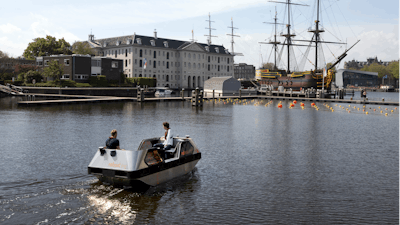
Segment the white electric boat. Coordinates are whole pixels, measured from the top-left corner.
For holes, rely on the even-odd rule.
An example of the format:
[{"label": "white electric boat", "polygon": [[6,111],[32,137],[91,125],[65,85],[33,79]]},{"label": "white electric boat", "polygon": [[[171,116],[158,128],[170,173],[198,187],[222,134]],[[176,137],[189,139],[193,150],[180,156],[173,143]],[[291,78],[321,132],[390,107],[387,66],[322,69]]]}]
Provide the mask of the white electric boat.
[{"label": "white electric boat", "polygon": [[201,157],[201,154],[191,138],[188,136],[184,137],[175,137],[173,141],[173,148],[165,151],[166,159],[164,156],[164,150],[152,147],[156,143],[161,143],[161,138],[144,139],[137,150],[125,150],[107,149],[100,147],[91,161],[88,167],[88,173],[96,176],[101,181],[115,185],[130,186],[142,185],[143,183],[147,185],[154,186],[185,174],[193,170],[195,166]]},{"label": "white electric boat", "polygon": [[167,88],[159,87],[157,87],[155,93],[155,97],[163,97],[170,96],[172,94],[172,90]]}]

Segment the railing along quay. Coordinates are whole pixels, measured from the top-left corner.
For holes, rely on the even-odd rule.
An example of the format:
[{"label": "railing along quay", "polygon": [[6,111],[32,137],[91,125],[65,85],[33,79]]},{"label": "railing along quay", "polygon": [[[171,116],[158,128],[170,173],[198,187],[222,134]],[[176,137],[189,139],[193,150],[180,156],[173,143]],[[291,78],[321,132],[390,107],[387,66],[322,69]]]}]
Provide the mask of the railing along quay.
[{"label": "railing along quay", "polygon": [[[342,103],[359,104],[388,105],[399,106],[399,102],[376,101],[364,100],[343,99],[327,98],[321,98],[317,95],[312,95],[312,96],[299,92],[284,92],[272,91],[269,93],[260,95],[240,92],[233,95],[226,96],[214,95],[210,96],[206,95],[200,90],[193,90],[191,97],[185,97],[182,90],[179,97],[144,97],[140,91],[138,92],[137,97],[126,97],[104,96],[76,95],[57,94],[19,93],[22,96],[26,96],[27,100],[18,102],[19,105],[36,105],[59,104],[88,103],[119,101],[153,102],[156,101],[192,101],[193,106],[201,107],[204,100],[217,99],[259,99],[282,100],[291,100],[304,101],[323,102]],[[55,100],[36,100],[36,97],[53,98],[62,98]]]}]

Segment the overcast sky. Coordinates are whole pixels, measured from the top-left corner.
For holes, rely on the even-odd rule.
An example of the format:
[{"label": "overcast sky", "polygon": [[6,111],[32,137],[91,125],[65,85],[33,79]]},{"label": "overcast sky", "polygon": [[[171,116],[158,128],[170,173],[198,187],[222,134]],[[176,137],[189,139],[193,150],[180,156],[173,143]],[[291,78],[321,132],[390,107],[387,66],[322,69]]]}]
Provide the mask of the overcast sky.
[{"label": "overcast sky", "polygon": [[[284,4],[257,0],[213,0],[193,1],[161,0],[119,1],[99,0],[95,1],[71,0],[67,2],[59,1],[22,1],[16,0],[2,3],[0,18],[0,50],[9,54],[14,57],[21,56],[28,43],[37,37],[54,36],[58,39],[63,37],[70,43],[87,40],[88,36],[91,32],[99,39],[134,34],[152,36],[155,28],[160,38],[176,39],[186,41],[192,40],[192,29],[197,42],[206,43],[208,31],[208,16],[210,12],[213,32],[212,44],[222,45],[231,51],[231,37],[226,34],[231,33],[230,27],[232,18],[235,29],[234,34],[241,37],[235,37],[234,51],[245,55],[235,57],[235,63],[246,63],[259,67],[262,62],[273,62],[273,57],[270,53],[272,46],[258,43],[270,40],[273,36],[273,25],[262,22],[273,22],[276,8],[279,23],[287,23],[287,16]],[[324,41],[347,42],[348,48],[358,40],[362,40],[348,54],[344,61],[354,60],[365,61],[369,57],[376,57],[384,61],[399,60],[399,0],[321,0],[321,21],[325,31],[322,37]],[[307,5],[292,7],[294,31],[297,35],[295,39],[311,39],[310,33],[306,31],[316,18],[314,0],[292,0],[292,2]],[[324,50],[326,62],[331,62],[346,49],[346,45],[324,45]],[[301,54],[305,52],[306,48],[295,47],[296,54]],[[285,26],[278,26],[278,34],[284,30]],[[342,62],[338,68],[344,67]],[[313,59],[311,53],[308,58]]]}]

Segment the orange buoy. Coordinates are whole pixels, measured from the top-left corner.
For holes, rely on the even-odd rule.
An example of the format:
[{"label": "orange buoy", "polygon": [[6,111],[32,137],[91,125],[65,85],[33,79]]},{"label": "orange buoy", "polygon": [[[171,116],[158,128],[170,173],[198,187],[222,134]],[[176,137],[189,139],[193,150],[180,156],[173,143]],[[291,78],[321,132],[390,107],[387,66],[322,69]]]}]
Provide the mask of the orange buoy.
[{"label": "orange buoy", "polygon": [[291,102],[290,107],[294,107],[294,104],[292,103]]},{"label": "orange buoy", "polygon": [[282,108],[282,104],[278,104],[278,108]]},{"label": "orange buoy", "polygon": [[311,106],[315,106],[315,103],[311,103]]},{"label": "orange buoy", "polygon": [[295,100],[292,102],[295,104],[297,104],[297,101]]},{"label": "orange buoy", "polygon": [[372,110],[375,111],[376,111],[376,109]]},{"label": "orange buoy", "polygon": [[302,106],[304,106],[304,103],[299,104]]}]

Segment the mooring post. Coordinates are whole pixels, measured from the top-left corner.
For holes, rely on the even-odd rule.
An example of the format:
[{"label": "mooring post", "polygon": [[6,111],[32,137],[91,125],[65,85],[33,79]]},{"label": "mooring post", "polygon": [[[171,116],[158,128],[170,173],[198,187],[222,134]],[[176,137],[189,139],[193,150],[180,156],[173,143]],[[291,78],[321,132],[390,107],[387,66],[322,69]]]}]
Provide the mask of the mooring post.
[{"label": "mooring post", "polygon": [[182,101],[186,100],[184,98],[184,88],[182,88],[181,93]]},{"label": "mooring post", "polygon": [[201,106],[202,108],[203,104],[203,99],[204,95],[203,97],[204,93],[203,90],[200,90],[199,92],[199,96],[198,100],[199,102],[199,106]]},{"label": "mooring post", "polygon": [[196,90],[192,90],[192,96],[191,103],[192,101],[192,106],[196,106],[197,101],[197,97],[198,97],[196,94]]},{"label": "mooring post", "polygon": [[213,89],[212,96],[213,101],[215,98],[215,89]]},{"label": "mooring post", "polygon": [[242,91],[243,90],[239,89],[239,99],[243,98],[242,97]]},{"label": "mooring post", "polygon": [[144,89],[143,88],[139,88],[137,91],[137,101],[140,102],[144,102],[144,92],[143,94]]}]

